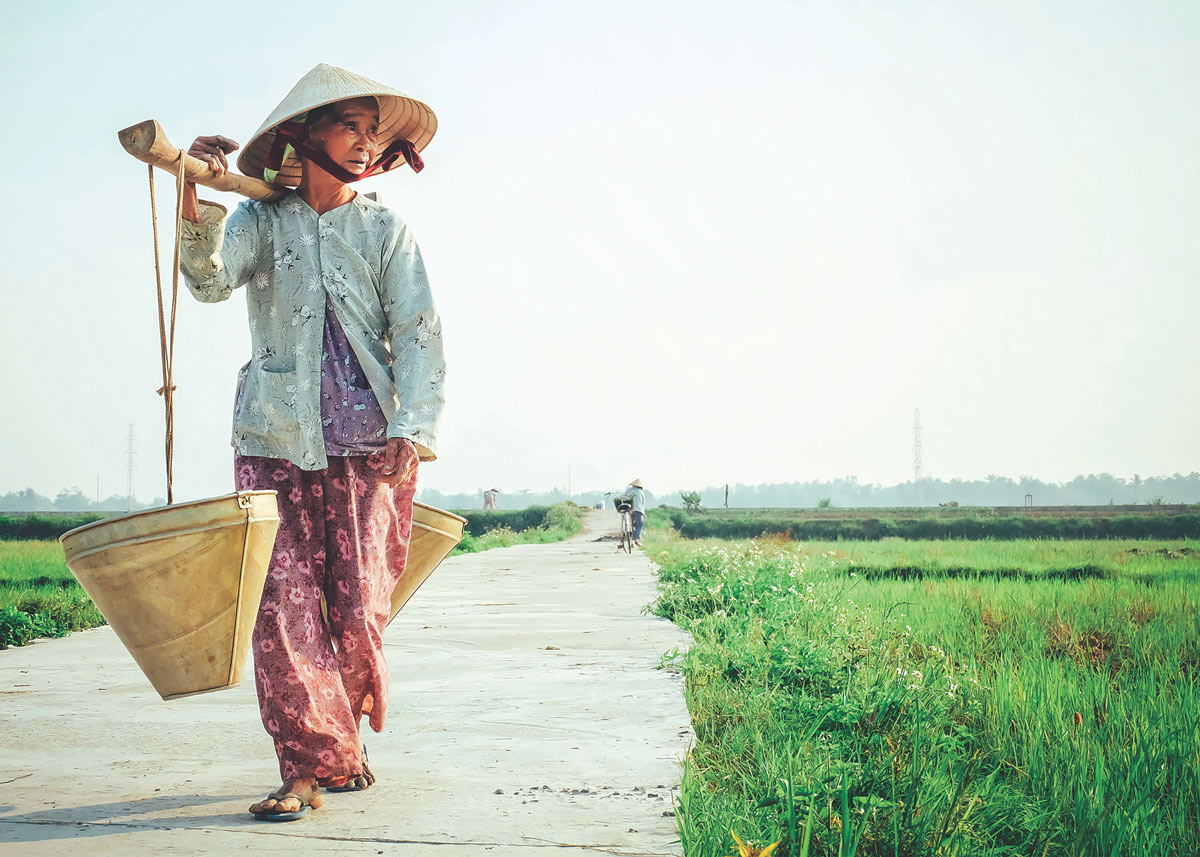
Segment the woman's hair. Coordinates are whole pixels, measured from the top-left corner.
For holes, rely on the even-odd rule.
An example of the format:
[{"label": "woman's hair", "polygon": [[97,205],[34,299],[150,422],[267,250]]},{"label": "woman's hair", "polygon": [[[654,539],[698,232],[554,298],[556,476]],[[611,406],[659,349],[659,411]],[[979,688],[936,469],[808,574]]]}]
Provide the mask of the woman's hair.
[{"label": "woman's hair", "polygon": [[[306,129],[311,129],[313,125],[323,118],[328,116],[337,119],[337,105],[342,102],[334,102],[311,109],[305,121]],[[363,96],[359,98],[348,99],[352,101],[369,99],[376,104],[378,110],[378,99],[372,96]]]},{"label": "woman's hair", "polygon": [[309,129],[321,119],[327,116],[336,117],[336,102],[317,107],[309,111],[305,121],[306,130]]}]

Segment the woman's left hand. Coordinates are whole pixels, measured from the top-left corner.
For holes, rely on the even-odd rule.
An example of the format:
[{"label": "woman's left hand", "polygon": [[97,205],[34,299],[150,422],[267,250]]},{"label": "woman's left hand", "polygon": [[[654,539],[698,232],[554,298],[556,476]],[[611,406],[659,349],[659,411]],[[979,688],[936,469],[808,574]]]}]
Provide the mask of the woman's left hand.
[{"label": "woman's left hand", "polygon": [[401,483],[406,482],[416,471],[419,458],[414,443],[408,438],[388,438],[386,448],[384,452],[384,461],[379,473],[394,482]]}]

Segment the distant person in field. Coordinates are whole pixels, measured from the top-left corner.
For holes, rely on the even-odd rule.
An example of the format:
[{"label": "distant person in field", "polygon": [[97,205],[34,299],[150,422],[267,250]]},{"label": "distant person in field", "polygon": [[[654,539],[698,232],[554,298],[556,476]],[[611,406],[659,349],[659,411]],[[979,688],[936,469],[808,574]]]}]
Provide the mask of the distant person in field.
[{"label": "distant person in field", "polygon": [[641,547],[641,536],[645,514],[645,495],[644,486],[640,479],[635,479],[630,483],[625,493],[631,497],[633,502],[632,520],[634,544]]},{"label": "distant person in field", "polygon": [[497,510],[497,501],[498,489],[493,488],[483,491],[484,497],[483,510]]}]

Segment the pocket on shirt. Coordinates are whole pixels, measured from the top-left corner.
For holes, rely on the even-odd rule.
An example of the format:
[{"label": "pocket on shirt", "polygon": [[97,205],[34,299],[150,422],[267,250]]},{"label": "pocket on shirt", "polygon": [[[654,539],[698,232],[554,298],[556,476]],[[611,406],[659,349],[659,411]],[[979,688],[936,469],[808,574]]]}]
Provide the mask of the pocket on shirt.
[{"label": "pocket on shirt", "polygon": [[252,364],[245,368],[244,380],[240,381],[234,418],[234,445],[246,450],[260,449],[278,452],[281,424],[296,423],[295,405],[302,397],[295,371],[272,371]]}]

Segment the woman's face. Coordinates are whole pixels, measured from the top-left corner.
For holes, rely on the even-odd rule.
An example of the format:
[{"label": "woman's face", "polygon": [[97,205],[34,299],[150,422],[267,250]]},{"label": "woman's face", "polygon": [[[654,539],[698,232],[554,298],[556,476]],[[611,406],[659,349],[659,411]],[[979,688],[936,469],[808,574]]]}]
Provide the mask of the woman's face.
[{"label": "woman's face", "polygon": [[378,154],[378,107],[374,98],[357,98],[331,104],[332,111],[320,117],[309,127],[309,141],[322,148],[333,161],[355,175],[362,175]]}]

